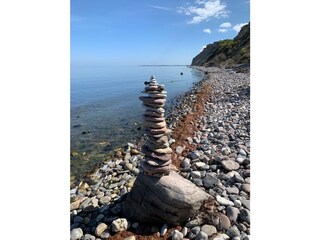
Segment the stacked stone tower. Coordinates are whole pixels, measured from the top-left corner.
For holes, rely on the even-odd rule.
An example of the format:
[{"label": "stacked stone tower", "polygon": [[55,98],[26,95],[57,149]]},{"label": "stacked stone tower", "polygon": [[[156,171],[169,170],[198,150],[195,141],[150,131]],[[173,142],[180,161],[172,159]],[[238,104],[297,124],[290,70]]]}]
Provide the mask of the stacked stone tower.
[{"label": "stacked stone tower", "polygon": [[121,204],[121,215],[131,220],[146,223],[165,223],[173,225],[180,225],[188,220],[191,216],[195,216],[204,202],[211,196],[191,182],[178,174],[176,168],[171,162],[172,150],[169,146],[168,138],[171,131],[166,128],[166,123],[164,115],[164,109],[166,98],[166,93],[163,85],[159,85],[154,77],[151,77],[150,81],[145,83],[146,87],[142,92],[148,94],[147,96],[141,96],[140,98],[145,108],[144,119],[143,124],[145,127],[148,138],[145,145],[142,147],[142,151],[145,155],[144,159],[140,161],[139,165],[140,171],[135,181],[132,189]]},{"label": "stacked stone tower", "polygon": [[147,96],[142,96],[138,98],[143,102],[143,106],[145,107],[144,119],[143,124],[148,138],[145,145],[142,147],[142,151],[145,155],[145,159],[140,162],[140,169],[144,174],[152,176],[160,177],[164,175],[168,175],[171,170],[176,171],[176,167],[172,163],[171,158],[172,154],[172,150],[169,146],[168,138],[171,131],[167,129],[164,114],[165,111],[164,108],[166,100],[166,93],[164,90],[164,85],[159,85],[156,80],[152,75],[149,82],[145,82],[146,88],[141,92],[148,94]]}]

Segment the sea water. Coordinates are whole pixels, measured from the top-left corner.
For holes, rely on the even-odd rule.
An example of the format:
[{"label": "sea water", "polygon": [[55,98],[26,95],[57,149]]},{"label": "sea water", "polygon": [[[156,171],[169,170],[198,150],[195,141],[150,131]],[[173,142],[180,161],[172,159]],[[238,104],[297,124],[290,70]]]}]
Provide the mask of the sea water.
[{"label": "sea water", "polygon": [[138,97],[144,94],[140,93],[144,88],[144,82],[149,81],[151,76],[155,76],[157,82],[164,85],[167,92],[167,98],[166,107],[170,107],[173,104],[176,97],[184,93],[191,88],[193,83],[203,79],[203,74],[197,70],[184,66],[119,66],[115,67],[107,66],[97,66],[91,67],[75,66],[71,66],[71,107],[70,111],[71,117],[70,129],[71,135],[71,174],[79,178],[87,171],[93,169],[104,160],[106,154],[115,148],[122,147],[128,142],[133,141],[143,133],[141,126],[142,120],[142,115],[144,110]]}]

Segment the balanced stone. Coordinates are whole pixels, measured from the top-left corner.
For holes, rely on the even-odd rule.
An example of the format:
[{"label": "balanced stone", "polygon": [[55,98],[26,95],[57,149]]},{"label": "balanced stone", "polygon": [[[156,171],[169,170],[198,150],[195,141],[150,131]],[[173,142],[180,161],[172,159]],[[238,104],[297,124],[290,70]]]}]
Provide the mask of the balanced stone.
[{"label": "balanced stone", "polygon": [[164,113],[165,111],[162,107],[158,107],[154,108],[155,107],[149,107],[143,104],[142,105],[146,110],[146,112],[151,111],[149,112]]},{"label": "balanced stone", "polygon": [[145,112],[145,116],[158,117],[164,117],[164,113],[159,112],[150,110],[146,110]]},{"label": "balanced stone", "polygon": [[159,122],[144,121],[143,125],[146,127],[154,128],[159,129],[164,128],[166,126],[166,122],[165,121]]},{"label": "balanced stone", "polygon": [[166,166],[172,163],[172,161],[171,160],[167,161],[164,161],[151,158],[146,157],[145,159],[146,163],[147,163],[152,166]]},{"label": "balanced stone", "polygon": [[156,144],[161,144],[168,143],[168,137],[165,135],[161,136],[160,138],[154,137],[149,137],[148,140],[153,143]]},{"label": "balanced stone", "polygon": [[147,121],[154,122],[161,122],[165,121],[165,118],[163,117],[155,117],[153,116],[151,117],[147,115],[144,115],[144,119]]},{"label": "balanced stone", "polygon": [[141,152],[147,156],[152,157],[150,158],[155,158],[160,160],[167,161],[171,159],[172,154],[167,154],[157,153],[151,150],[147,145],[143,145],[143,148],[142,146]]},{"label": "balanced stone", "polygon": [[147,145],[149,148],[150,149],[154,151],[159,150],[157,149],[162,149],[169,148],[169,144],[168,142],[164,143],[153,143],[148,140],[146,143],[147,143]]},{"label": "balanced stone", "polygon": [[154,134],[162,134],[166,133],[167,128],[165,127],[161,128],[148,128],[147,131],[148,132],[153,135]]},{"label": "balanced stone", "polygon": [[143,103],[160,104],[164,104],[166,100],[164,99],[166,98],[156,98],[148,97],[140,96],[139,98],[142,102],[143,100]]},{"label": "balanced stone", "polygon": [[164,104],[150,103],[143,103],[143,105],[147,106],[145,107],[154,108],[158,108],[156,109],[161,108],[162,108],[166,105],[163,103]]}]

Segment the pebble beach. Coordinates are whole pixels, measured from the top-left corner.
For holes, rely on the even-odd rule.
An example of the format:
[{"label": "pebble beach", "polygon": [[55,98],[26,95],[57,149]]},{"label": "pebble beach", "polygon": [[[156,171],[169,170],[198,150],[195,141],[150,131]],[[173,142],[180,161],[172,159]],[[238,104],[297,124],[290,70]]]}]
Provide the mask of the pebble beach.
[{"label": "pebble beach", "polygon": [[[145,158],[141,151],[141,144],[135,144],[129,143],[121,149],[115,149],[113,157],[109,159],[87,179],[82,181],[78,186],[70,190],[70,239],[74,240],[79,239],[83,240],[124,239],[128,240],[141,239],[180,239],[245,240],[250,239],[250,73],[212,67],[193,67],[205,73],[204,79],[194,84],[191,90],[179,98],[179,104],[170,110],[166,119],[168,127],[173,131],[169,143],[173,151],[172,163],[178,169],[178,173],[212,196],[215,200],[204,205],[198,215],[191,218],[184,224],[180,226],[171,226],[165,223],[161,225],[150,225],[131,221],[120,216],[119,203],[125,200],[126,194],[130,191],[139,172],[138,163]],[[142,136],[141,143],[146,140]]]}]

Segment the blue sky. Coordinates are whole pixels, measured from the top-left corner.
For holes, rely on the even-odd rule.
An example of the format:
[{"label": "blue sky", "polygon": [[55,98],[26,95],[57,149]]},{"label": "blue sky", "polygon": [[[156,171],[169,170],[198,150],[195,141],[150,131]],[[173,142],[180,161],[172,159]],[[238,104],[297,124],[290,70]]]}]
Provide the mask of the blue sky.
[{"label": "blue sky", "polygon": [[71,0],[71,12],[70,16],[71,30],[71,64],[76,65],[128,65],[151,64],[190,64],[192,60],[201,50],[204,46],[218,40],[234,38],[243,24],[250,22],[250,2],[246,0],[194,0],[190,1],[174,0],[141,0],[137,1],[127,0]]}]

